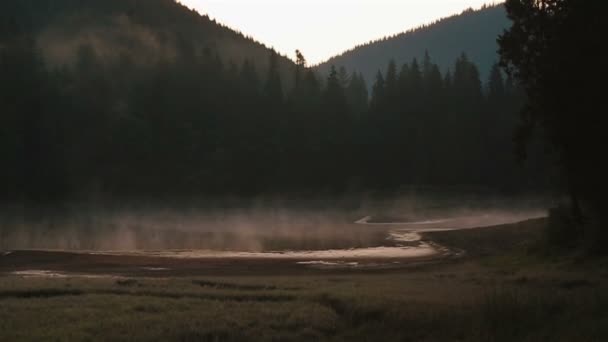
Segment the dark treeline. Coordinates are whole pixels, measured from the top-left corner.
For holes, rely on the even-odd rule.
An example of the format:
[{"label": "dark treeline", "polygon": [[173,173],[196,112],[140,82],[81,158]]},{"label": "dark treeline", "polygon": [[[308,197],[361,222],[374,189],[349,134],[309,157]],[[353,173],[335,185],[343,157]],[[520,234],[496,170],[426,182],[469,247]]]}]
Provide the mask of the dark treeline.
[{"label": "dark treeline", "polygon": [[[463,53],[446,74],[428,56],[399,66],[392,61],[385,70],[378,72],[371,95],[361,73],[332,68],[326,77],[307,66],[303,55],[297,51],[297,62],[286,69],[284,58],[269,49],[261,62],[256,54],[239,62],[225,56],[215,44],[202,45],[179,34],[166,36],[172,52],[150,58],[144,49],[123,50],[125,37],[114,33],[103,44],[114,43],[117,48],[109,52],[83,39],[62,62],[49,57],[48,46],[42,46],[41,30],[14,20],[4,12],[0,40],[0,180],[4,200],[23,199],[45,201],[96,196],[127,197],[191,196],[224,194],[249,195],[280,193],[368,191],[393,191],[404,185],[476,185],[501,190],[516,190],[539,186],[540,163],[533,158],[526,168],[518,167],[513,156],[512,133],[524,95],[495,65],[488,80],[481,80],[476,66]],[[130,12],[127,22],[140,28],[152,12]],[[157,5],[170,3],[158,0]]]},{"label": "dark treeline", "polygon": [[[443,75],[427,53],[421,62],[415,60],[400,67],[391,61],[385,73],[378,73],[373,89],[369,116],[364,123],[366,140],[370,142],[368,149],[369,163],[383,166],[382,176],[377,179],[389,187],[402,182],[409,184],[481,184],[498,188],[511,187],[522,181],[512,155],[511,132],[517,121],[516,113],[523,99],[522,95],[509,78],[505,80],[499,68],[495,66],[487,83],[483,86],[476,66],[463,54],[456,61],[452,70]],[[377,170],[371,169],[370,179],[376,179],[373,175]]]},{"label": "dark treeline", "polygon": [[244,194],[291,191],[337,191],[393,188],[405,184],[472,184],[506,188],[522,183],[511,156],[511,132],[522,97],[510,79],[505,80],[497,67],[484,90],[476,68],[464,55],[456,61],[453,73],[442,75],[428,57],[419,64],[416,60],[399,68],[392,62],[385,73],[379,73],[369,101],[365,83],[359,74],[333,69],[326,79],[320,79],[306,64],[301,54],[294,72],[294,87],[285,93],[277,66],[277,54],[271,53],[268,72],[260,74],[249,60],[239,66],[225,63],[213,52],[197,56],[185,45],[175,60],[142,66],[126,56],[117,63],[104,63],[88,45],[80,46],[74,66],[55,68],[47,67],[32,38],[25,35],[14,35],[2,49],[0,56],[2,87],[0,94],[3,166],[1,172],[3,195],[8,198],[52,199],[93,194],[135,196],[216,194],[221,193]]}]

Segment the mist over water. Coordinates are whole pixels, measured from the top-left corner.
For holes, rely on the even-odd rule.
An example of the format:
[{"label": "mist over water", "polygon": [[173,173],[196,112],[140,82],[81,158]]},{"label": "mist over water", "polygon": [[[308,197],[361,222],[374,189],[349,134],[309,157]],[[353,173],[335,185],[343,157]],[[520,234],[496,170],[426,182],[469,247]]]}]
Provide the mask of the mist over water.
[{"label": "mist over water", "polygon": [[253,252],[344,249],[395,246],[399,241],[390,238],[389,230],[396,228],[417,231],[488,226],[510,223],[545,215],[546,200],[538,198],[515,198],[503,199],[486,196],[431,196],[411,195],[394,198],[335,198],[294,201],[287,199],[192,201],[185,205],[149,203],[145,204],[92,203],[67,205],[60,209],[37,211],[21,209],[4,209],[0,222],[0,250],[43,249],[61,250],[116,251],[207,250]]}]

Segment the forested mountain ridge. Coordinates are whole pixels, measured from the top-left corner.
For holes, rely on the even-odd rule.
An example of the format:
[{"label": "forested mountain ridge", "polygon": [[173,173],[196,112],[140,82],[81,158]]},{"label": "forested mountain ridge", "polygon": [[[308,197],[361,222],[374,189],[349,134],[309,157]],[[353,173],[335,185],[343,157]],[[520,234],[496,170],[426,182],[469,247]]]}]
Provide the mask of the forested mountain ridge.
[{"label": "forested mountain ridge", "polygon": [[[90,47],[97,56],[106,63],[127,59],[136,64],[150,64],[175,59],[177,54],[187,50],[195,56],[209,55],[218,57],[226,67],[239,66],[247,59],[260,71],[265,71],[268,67],[269,48],[251,38],[230,29],[193,10],[187,8],[174,0],[20,0],[7,0],[0,3],[0,31],[18,30],[28,32],[33,38],[48,64],[55,66],[72,65],[76,61],[79,49],[83,46]],[[279,56],[278,60],[279,68],[286,83],[290,83],[294,64],[289,58]]]},{"label": "forested mountain ridge", "polygon": [[476,10],[469,9],[458,15],[439,20],[431,24],[399,34],[361,45],[332,58],[316,67],[321,74],[327,74],[331,66],[344,67],[349,71],[356,70],[363,75],[368,84],[372,83],[378,70],[384,68],[389,59],[394,59],[397,64],[410,63],[414,57],[421,61],[426,50],[430,53],[442,72],[453,69],[453,61],[457,59],[462,52],[466,53],[470,60],[478,66],[481,77],[484,81],[489,76],[492,65],[498,60],[498,46],[496,40],[499,34],[509,27],[510,23],[508,19],[503,5],[495,5]]},{"label": "forested mountain ridge", "polygon": [[[481,78],[477,67],[463,52],[457,57],[452,72],[442,72],[428,52],[420,62],[386,63],[373,79],[371,94],[361,73],[350,73],[344,68],[331,67],[328,76],[321,78],[298,51],[294,63],[168,0],[110,0],[102,2],[90,0],[26,0],[1,3],[0,27],[0,152],[3,164],[0,170],[0,201],[53,202],[83,198],[170,198],[219,194],[248,195],[343,192],[394,191],[409,185],[453,186],[470,185],[511,191],[540,184],[538,163],[524,170],[516,165],[512,151],[512,134],[523,98],[520,88],[495,65],[490,78]],[[234,62],[226,46],[235,49],[243,62]],[[199,22],[211,28],[190,31]]]}]

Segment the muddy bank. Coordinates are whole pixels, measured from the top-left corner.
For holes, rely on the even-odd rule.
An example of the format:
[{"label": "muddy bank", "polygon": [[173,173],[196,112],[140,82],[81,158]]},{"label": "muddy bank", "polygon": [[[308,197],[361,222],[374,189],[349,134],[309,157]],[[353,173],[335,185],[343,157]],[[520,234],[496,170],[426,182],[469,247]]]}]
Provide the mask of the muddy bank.
[{"label": "muddy bank", "polygon": [[[0,275],[5,276],[45,276],[49,273],[69,274],[83,276],[98,275],[135,277],[140,276],[150,277],[213,276],[249,275],[253,276],[264,275],[304,275],[317,271],[322,272],[328,269],[338,272],[346,272],[355,270],[378,271],[388,269],[387,264],[394,268],[420,262],[430,262],[437,260],[437,256],[414,257],[405,259],[387,259],[343,260],[325,261],[305,259],[255,258],[180,258],[141,256],[88,254],[53,251],[17,251],[7,256],[0,258]],[[309,267],[314,263],[323,263],[341,265],[346,267]],[[349,267],[356,264],[357,268]]]},{"label": "muddy bank", "polygon": [[472,258],[507,253],[522,247],[531,247],[541,239],[547,222],[546,218],[537,218],[514,223],[494,226],[489,228],[476,228],[464,230],[440,231],[429,231],[422,234],[422,241],[432,242],[448,246],[452,249],[456,249],[465,250],[467,256]]}]

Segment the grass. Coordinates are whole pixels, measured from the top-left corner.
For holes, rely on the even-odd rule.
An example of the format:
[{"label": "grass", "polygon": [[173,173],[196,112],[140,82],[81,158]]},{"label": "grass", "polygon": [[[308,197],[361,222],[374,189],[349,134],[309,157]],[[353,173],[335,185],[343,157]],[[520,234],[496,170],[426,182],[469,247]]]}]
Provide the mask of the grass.
[{"label": "grass", "polygon": [[[470,252],[463,259],[413,268],[378,272],[315,272],[299,275],[149,278],[22,278],[9,276],[0,278],[0,341],[70,341],[91,340],[114,341],[310,341],[318,340],[341,341],[608,341],[608,275],[604,270],[605,262],[588,261],[580,268],[580,261],[567,258],[548,259],[529,251],[536,232],[533,228],[542,222],[529,222],[523,226],[498,228],[494,231],[443,232],[434,234],[428,238]],[[530,234],[521,235],[508,229],[530,229]]]}]

